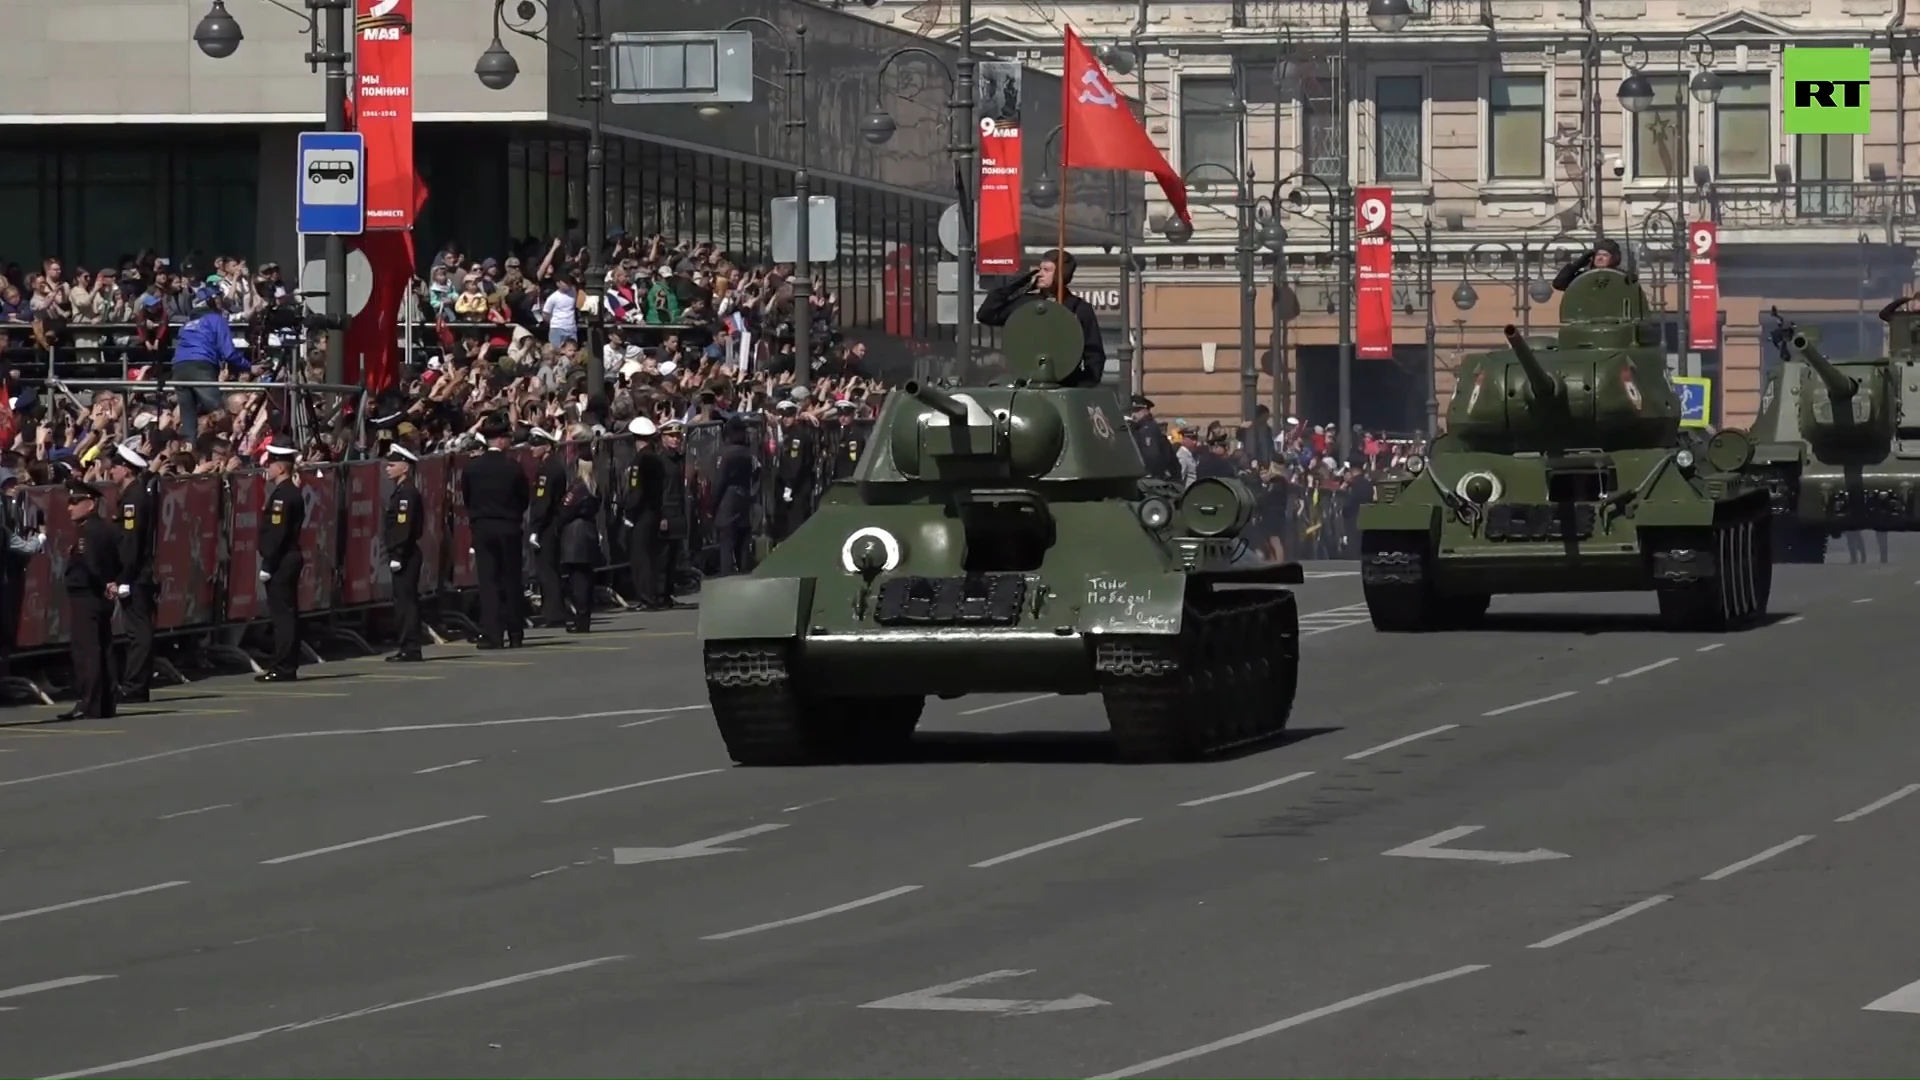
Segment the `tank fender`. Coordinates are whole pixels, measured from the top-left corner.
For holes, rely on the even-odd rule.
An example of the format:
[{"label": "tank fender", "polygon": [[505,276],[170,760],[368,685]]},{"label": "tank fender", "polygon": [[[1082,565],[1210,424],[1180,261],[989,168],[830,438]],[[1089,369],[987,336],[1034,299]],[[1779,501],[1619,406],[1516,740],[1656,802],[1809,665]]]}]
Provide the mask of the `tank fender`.
[{"label": "tank fender", "polygon": [[698,637],[700,641],[797,639],[804,634],[813,605],[816,578],[738,576],[707,579],[702,583],[699,608]]},{"label": "tank fender", "polygon": [[[1090,576],[1075,606],[1074,626],[1082,633],[1142,635],[1176,635],[1181,631],[1184,602],[1189,582],[1188,575],[1181,573],[1096,573]],[[1069,594],[1064,598],[1073,603],[1074,598]]]},{"label": "tank fender", "polygon": [[1441,524],[1441,507],[1417,502],[1391,503],[1366,503],[1361,506],[1358,521],[1358,529],[1362,531],[1385,531],[1422,533],[1437,537]]}]

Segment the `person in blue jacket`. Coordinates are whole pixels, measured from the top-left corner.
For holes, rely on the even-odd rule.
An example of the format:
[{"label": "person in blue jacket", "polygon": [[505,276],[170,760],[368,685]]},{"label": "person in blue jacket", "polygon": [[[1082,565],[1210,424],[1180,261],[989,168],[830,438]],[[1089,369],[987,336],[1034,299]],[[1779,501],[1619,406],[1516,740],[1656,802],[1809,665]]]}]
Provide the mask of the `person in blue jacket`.
[{"label": "person in blue jacket", "polygon": [[[176,338],[170,379],[183,382],[217,382],[223,370],[236,374],[250,370],[250,363],[235,345],[231,325],[218,303],[219,291],[211,287],[202,287],[192,294],[193,316],[180,330]],[[181,436],[190,442],[197,438],[197,422],[200,415],[217,411],[223,405],[220,393],[211,386],[179,390]]]}]

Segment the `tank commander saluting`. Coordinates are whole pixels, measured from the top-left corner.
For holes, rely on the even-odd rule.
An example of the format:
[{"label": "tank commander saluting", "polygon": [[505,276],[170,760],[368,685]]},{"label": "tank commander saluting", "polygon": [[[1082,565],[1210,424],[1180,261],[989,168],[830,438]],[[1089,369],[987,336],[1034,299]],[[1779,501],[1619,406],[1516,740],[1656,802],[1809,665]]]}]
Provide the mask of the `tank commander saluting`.
[{"label": "tank commander saluting", "polygon": [[[1037,268],[991,290],[978,307],[977,318],[982,325],[998,327],[1004,326],[1014,311],[1025,303],[1059,297],[1062,285],[1070,285],[1078,263],[1071,253],[1057,249],[1043,256]],[[1064,292],[1063,306],[1077,317],[1083,330],[1083,351],[1078,367],[1060,381],[1066,387],[1098,385],[1102,379],[1106,364],[1102,332],[1093,306],[1069,290]]]},{"label": "tank commander saluting", "polygon": [[1592,269],[1611,269],[1624,272],[1630,284],[1638,280],[1633,272],[1624,265],[1619,244],[1612,239],[1602,238],[1596,242],[1592,249],[1564,265],[1558,272],[1552,284],[1555,291],[1565,292],[1580,274]]}]

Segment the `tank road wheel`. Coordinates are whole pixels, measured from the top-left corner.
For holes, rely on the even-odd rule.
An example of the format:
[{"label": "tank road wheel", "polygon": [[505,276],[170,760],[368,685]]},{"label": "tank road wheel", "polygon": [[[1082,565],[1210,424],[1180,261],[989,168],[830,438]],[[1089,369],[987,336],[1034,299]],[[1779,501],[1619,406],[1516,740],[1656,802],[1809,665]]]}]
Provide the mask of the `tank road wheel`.
[{"label": "tank road wheel", "polygon": [[1446,621],[1445,601],[1436,593],[1432,577],[1432,559],[1427,535],[1405,532],[1363,533],[1361,576],[1364,596],[1374,628],[1380,632],[1400,633],[1423,632],[1440,628]]},{"label": "tank road wheel", "polygon": [[1653,552],[1653,563],[1661,616],[1669,629],[1699,632],[1720,632],[1740,628],[1764,613],[1771,586],[1771,568],[1761,563],[1769,555],[1763,535],[1767,527],[1765,522],[1748,519],[1721,523],[1706,529],[1663,530],[1662,545]]},{"label": "tank road wheel", "polygon": [[1102,635],[1093,645],[1096,676],[1120,759],[1134,764],[1188,761],[1279,735],[1289,719],[1298,677],[1298,621],[1296,601],[1290,591],[1257,589],[1211,592],[1205,585],[1191,584],[1178,636]]},{"label": "tank road wheel", "polygon": [[731,758],[742,766],[771,766],[883,760],[897,756],[907,748],[925,706],[923,697],[827,698],[806,695],[795,685],[789,667],[790,645],[784,641],[711,643],[704,650],[710,703],[717,725]]}]

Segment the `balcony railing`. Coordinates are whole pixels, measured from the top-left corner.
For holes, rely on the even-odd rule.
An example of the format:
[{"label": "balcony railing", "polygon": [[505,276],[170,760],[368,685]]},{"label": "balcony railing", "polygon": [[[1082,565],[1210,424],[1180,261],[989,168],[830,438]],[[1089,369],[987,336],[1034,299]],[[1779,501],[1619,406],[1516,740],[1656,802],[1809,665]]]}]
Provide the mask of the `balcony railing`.
[{"label": "balcony railing", "polygon": [[1799,182],[1743,185],[1716,183],[1705,196],[1712,220],[1724,228],[1763,228],[1783,226],[1863,226],[1912,224],[1920,220],[1920,183],[1832,181]]},{"label": "balcony railing", "polygon": [[[1240,28],[1299,27],[1333,27],[1339,24],[1343,0],[1232,0],[1233,25]],[[1492,0],[1408,0],[1413,11],[1409,26],[1489,26],[1493,25]],[[1355,34],[1374,34],[1366,16],[1365,0],[1344,0]]]}]

